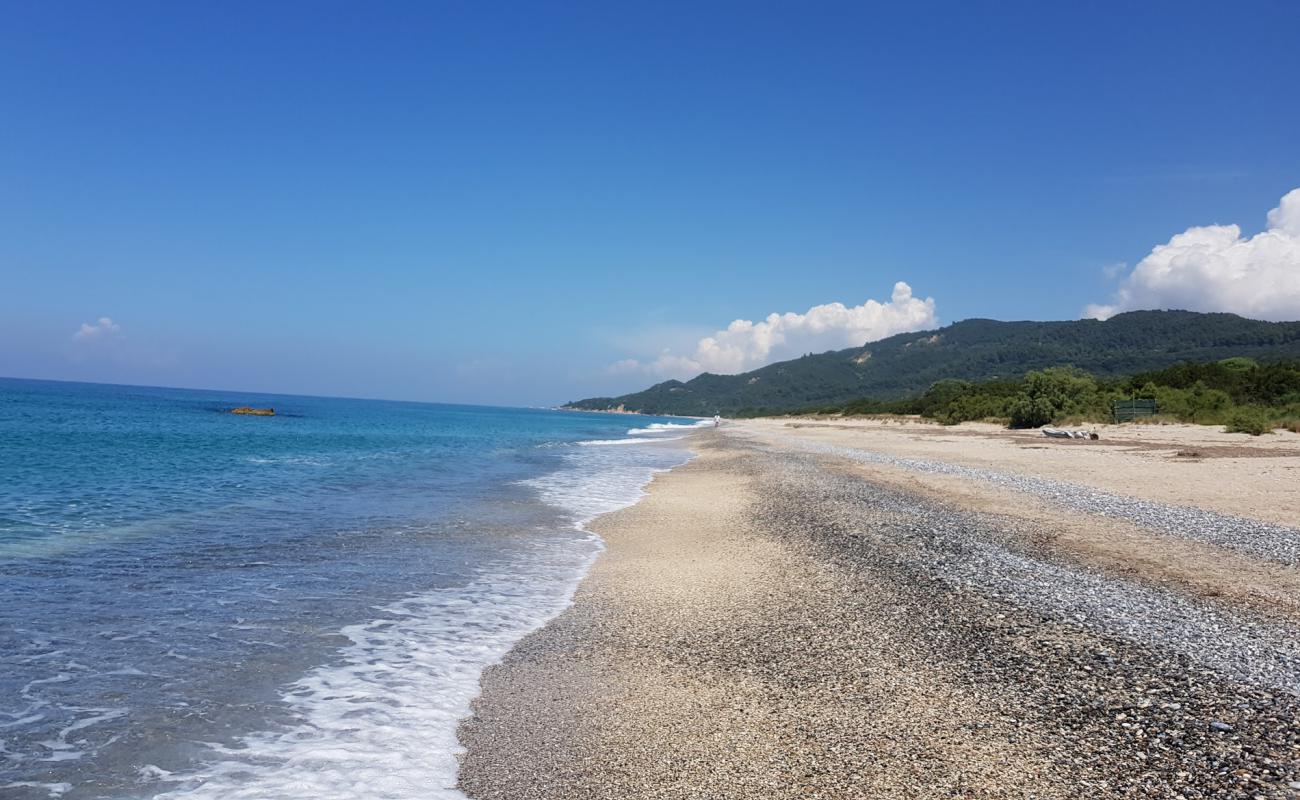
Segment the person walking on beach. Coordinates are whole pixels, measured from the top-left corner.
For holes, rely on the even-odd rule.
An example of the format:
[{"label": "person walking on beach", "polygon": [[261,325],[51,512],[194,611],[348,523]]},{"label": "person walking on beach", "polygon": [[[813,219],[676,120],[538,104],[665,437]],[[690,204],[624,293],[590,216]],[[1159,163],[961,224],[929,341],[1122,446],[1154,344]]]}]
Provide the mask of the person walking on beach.
[{"label": "person walking on beach", "polygon": [[720,424],[720,415],[716,414],[715,415],[713,419],[715,428],[716,426],[717,428]]}]

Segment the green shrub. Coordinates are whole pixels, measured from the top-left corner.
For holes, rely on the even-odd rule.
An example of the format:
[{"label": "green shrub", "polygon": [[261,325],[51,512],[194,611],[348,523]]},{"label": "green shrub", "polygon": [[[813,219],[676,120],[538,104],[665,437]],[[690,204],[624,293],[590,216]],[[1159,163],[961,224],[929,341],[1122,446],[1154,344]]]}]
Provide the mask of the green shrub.
[{"label": "green shrub", "polygon": [[1219,360],[1217,363],[1229,372],[1242,373],[1251,372],[1259,367],[1258,362],[1254,359],[1246,357],[1232,357]]},{"label": "green shrub", "polygon": [[1229,415],[1224,431],[1231,433],[1244,433],[1254,436],[1272,432],[1273,427],[1270,420],[1260,411],[1256,409],[1243,408],[1235,411]]},{"label": "green shrub", "polygon": [[944,408],[933,413],[935,419],[944,425],[953,425],[968,421],[977,421],[1005,415],[1005,403],[1002,398],[979,395],[967,395],[955,399]]},{"label": "green shrub", "polygon": [[1203,381],[1197,381],[1189,387],[1183,388],[1164,386],[1148,386],[1146,396],[1154,398],[1161,413],[1172,415],[1183,421],[1198,423],[1221,423],[1233,405],[1231,397],[1225,391],[1209,388]]},{"label": "green shrub", "polygon": [[1155,400],[1160,413],[1143,421],[1153,424],[1180,422],[1221,425],[1231,421],[1233,431],[1266,433],[1274,424],[1294,431],[1300,424],[1300,361],[1284,361],[1260,364],[1248,358],[1234,358],[1206,364],[1186,363],[1126,378],[1098,378],[1071,367],[1057,367],[1028,372],[1022,378],[1001,378],[985,381],[941,380],[920,396],[891,400],[864,398],[839,406],[822,407],[821,412],[860,415],[898,414],[919,416],[949,425],[978,420],[997,420],[1018,428],[1038,427],[1051,423],[1071,425],[1110,421],[1113,401],[1140,398]]},{"label": "green shrub", "polygon": [[1056,412],[1051,402],[1043,397],[1031,397],[1027,395],[1021,395],[1012,400],[1008,408],[1008,414],[1010,418],[1010,428],[1033,428],[1049,424],[1053,419]]}]

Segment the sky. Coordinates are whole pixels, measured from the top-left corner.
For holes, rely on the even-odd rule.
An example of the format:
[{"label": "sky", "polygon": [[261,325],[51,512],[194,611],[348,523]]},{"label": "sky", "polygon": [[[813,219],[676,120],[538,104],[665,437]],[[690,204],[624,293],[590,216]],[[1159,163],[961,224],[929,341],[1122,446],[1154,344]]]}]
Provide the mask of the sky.
[{"label": "sky", "polygon": [[746,369],[777,359],[971,318],[1070,319],[1152,306],[1226,310],[1269,319],[1300,319],[1300,192],[1300,38],[1300,6],[1293,2],[1167,3],[423,2],[0,2],[0,376],[511,405],[543,405],[634,390],[667,377]]}]

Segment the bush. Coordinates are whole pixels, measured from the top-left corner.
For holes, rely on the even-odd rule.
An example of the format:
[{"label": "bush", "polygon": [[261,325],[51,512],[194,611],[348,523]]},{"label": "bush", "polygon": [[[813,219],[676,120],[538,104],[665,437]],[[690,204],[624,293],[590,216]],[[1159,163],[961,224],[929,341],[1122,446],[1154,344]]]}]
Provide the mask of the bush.
[{"label": "bush", "polygon": [[1230,357],[1219,361],[1216,363],[1230,372],[1239,373],[1245,373],[1253,371],[1259,367],[1258,362],[1254,359],[1246,357]]},{"label": "bush", "polygon": [[1261,412],[1255,409],[1238,409],[1229,416],[1226,424],[1225,431],[1231,433],[1244,433],[1254,436],[1272,432],[1273,427],[1270,420]]},{"label": "bush", "polygon": [[1021,395],[1012,400],[1008,407],[1008,412],[1010,419],[1010,428],[1034,428],[1049,424],[1054,418],[1056,411],[1051,402],[1043,397],[1031,397],[1027,395]]},{"label": "bush", "polygon": [[1197,381],[1188,388],[1180,388],[1165,386],[1150,386],[1145,389],[1147,396],[1156,400],[1160,412],[1172,415],[1183,421],[1198,423],[1217,423],[1225,421],[1225,416],[1233,404],[1231,398],[1226,392],[1208,387],[1201,381]]},{"label": "bush", "polygon": [[954,425],[962,422],[983,420],[1003,416],[1005,404],[1001,398],[984,396],[969,395],[954,399],[945,409],[934,412],[935,419],[946,425]]},{"label": "bush", "polygon": [[856,415],[902,414],[919,416],[948,425],[975,420],[995,420],[1019,428],[1030,428],[1052,423],[1080,424],[1110,420],[1113,401],[1138,398],[1155,400],[1160,414],[1143,420],[1148,423],[1186,422],[1220,425],[1233,421],[1231,430],[1261,434],[1276,426],[1295,431],[1300,425],[1300,360],[1259,364],[1249,358],[1234,358],[1207,364],[1187,363],[1127,378],[1096,378],[1071,367],[1057,367],[1029,372],[1017,379],[1002,378],[978,382],[950,380],[937,381],[923,395],[895,400],[862,399],[818,410]]}]

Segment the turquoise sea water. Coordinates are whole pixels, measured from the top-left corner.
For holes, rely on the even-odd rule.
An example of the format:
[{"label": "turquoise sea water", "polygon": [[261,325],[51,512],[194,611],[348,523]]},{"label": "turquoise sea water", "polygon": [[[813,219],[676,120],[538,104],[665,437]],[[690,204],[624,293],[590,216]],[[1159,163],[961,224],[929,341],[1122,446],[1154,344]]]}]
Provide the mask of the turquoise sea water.
[{"label": "turquoise sea water", "polygon": [[[654,471],[680,464],[688,456],[676,441],[694,421],[577,413],[43,382],[0,379],[0,789],[5,797],[455,797],[455,729],[477,689],[478,674],[514,642],[562,609],[600,543],[579,527],[583,519],[633,503]],[[243,417],[226,413],[238,405],[274,406],[277,417]]]}]

